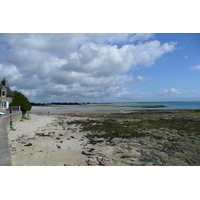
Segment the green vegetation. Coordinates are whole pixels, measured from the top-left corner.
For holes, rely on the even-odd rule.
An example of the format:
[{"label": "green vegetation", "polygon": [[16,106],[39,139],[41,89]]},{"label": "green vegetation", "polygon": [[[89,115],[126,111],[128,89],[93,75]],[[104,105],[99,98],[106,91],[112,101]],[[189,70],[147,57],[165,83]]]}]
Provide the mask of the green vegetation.
[{"label": "green vegetation", "polygon": [[22,117],[20,120],[21,122],[25,120],[30,120],[30,118],[26,117]]},{"label": "green vegetation", "polygon": [[12,106],[21,106],[21,110],[23,115],[26,114],[27,111],[30,111],[32,106],[31,105],[27,97],[20,92],[16,91],[12,92],[14,93],[14,96],[11,104],[9,105]]},{"label": "green vegetation", "polygon": [[189,133],[193,132],[200,133],[200,125],[199,121],[197,121],[190,119],[161,119],[157,120],[148,120],[148,125],[145,127],[148,129],[155,129],[164,128],[169,130],[174,129],[178,131],[185,131]]},{"label": "green vegetation", "polygon": [[130,123],[117,123],[114,121],[105,120],[104,122],[92,120],[88,120],[86,121],[78,121],[67,123],[70,124],[75,123],[81,125],[82,125],[83,129],[81,130],[86,131],[90,131],[93,133],[86,136],[89,138],[94,138],[94,137],[107,139],[110,141],[114,138],[116,137],[121,138],[125,138],[140,137],[145,135],[141,133],[138,133],[138,127]]},{"label": "green vegetation", "polygon": [[[134,138],[147,136],[151,135],[156,139],[160,139],[164,136],[158,131],[176,132],[181,135],[189,136],[193,135],[196,139],[200,137],[200,111],[198,110],[190,111],[192,110],[170,111],[165,110],[159,111],[153,110],[149,111],[140,111],[133,113],[124,114],[120,113],[112,114],[92,114],[92,117],[95,117],[95,120],[82,120],[74,121],[67,124],[76,124],[82,126],[82,130],[88,132],[87,137],[91,139],[96,137],[97,138],[103,138],[110,141],[114,138]],[[87,115],[82,114],[83,117]],[[159,133],[157,135],[155,131]]]},{"label": "green vegetation", "polygon": [[42,106],[57,105],[83,105],[90,104],[90,102],[83,103],[73,102],[58,102],[44,103],[37,103],[31,102],[30,104],[33,106]]},{"label": "green vegetation", "polygon": [[[141,154],[137,159],[145,163],[152,162],[152,165],[170,165],[174,166],[187,165],[199,165],[200,161],[200,146],[199,148],[200,140],[200,110],[140,110],[130,113],[125,113],[97,114],[99,113],[92,114],[82,113],[78,115],[79,117],[77,122],[77,115],[75,121],[67,122],[70,130],[70,124],[74,124],[78,125],[77,130],[81,131],[85,131],[85,135],[88,139],[88,143],[101,147],[109,145],[111,146],[115,146],[117,150],[115,152],[120,155],[118,158],[124,161],[133,155],[131,150],[134,149]],[[128,160],[128,164],[131,165],[135,162]],[[74,116],[72,113],[70,116]]]}]

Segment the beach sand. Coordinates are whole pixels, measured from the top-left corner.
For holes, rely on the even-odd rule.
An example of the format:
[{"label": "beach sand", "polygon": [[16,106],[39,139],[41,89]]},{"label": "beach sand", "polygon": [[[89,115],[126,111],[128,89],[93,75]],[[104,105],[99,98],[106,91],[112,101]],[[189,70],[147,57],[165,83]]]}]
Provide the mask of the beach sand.
[{"label": "beach sand", "polygon": [[107,166],[151,166],[155,165],[160,166],[179,166],[200,165],[199,150],[199,143],[200,139],[198,135],[200,114],[198,110],[161,110],[155,110],[147,111],[143,110],[129,114],[119,113],[110,114],[94,113],[85,113],[51,114],[37,114],[29,113],[30,117],[19,122],[16,126],[14,131],[10,131],[8,135],[9,137],[12,160],[14,166]]},{"label": "beach sand", "polygon": [[[13,165],[16,166],[67,166],[82,166],[86,165],[86,161],[87,157],[81,153],[84,142],[88,142],[83,138],[83,134],[77,132],[73,130],[66,130],[60,127],[59,126],[56,121],[58,117],[63,117],[58,115],[57,116],[51,115],[41,115],[31,114],[28,120],[25,119],[17,124],[14,131],[9,131],[9,136]],[[70,122],[71,118],[66,117]]]}]

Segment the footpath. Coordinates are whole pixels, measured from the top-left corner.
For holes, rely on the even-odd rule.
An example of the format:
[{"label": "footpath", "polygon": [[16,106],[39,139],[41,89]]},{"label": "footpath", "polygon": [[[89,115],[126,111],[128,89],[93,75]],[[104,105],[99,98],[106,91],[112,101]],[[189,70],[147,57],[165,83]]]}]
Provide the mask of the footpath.
[{"label": "footpath", "polygon": [[12,166],[12,160],[10,151],[9,142],[8,134],[6,125],[5,118],[4,116],[0,116],[0,166]]}]

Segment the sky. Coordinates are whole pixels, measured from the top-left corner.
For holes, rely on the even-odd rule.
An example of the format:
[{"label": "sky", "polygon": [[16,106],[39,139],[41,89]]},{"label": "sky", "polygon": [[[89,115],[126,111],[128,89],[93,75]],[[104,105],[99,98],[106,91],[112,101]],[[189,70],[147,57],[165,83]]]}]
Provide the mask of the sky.
[{"label": "sky", "polygon": [[[32,0],[8,0],[1,2],[0,22],[0,81],[4,76],[8,79],[10,87],[23,93],[33,102],[104,102],[168,101],[200,101],[200,47],[200,35],[191,33],[200,33],[199,25],[199,1],[195,0],[185,1],[178,1],[170,0],[166,1],[148,0],[133,1],[129,0],[103,0],[99,1],[89,0],[75,0],[71,1],[57,0]],[[164,172],[157,168],[155,173],[149,170],[142,179],[140,174],[144,174],[144,170],[134,173],[133,171],[122,172],[121,181],[129,183],[128,177],[132,174],[136,183],[143,181],[143,178],[151,180],[153,189],[148,183],[148,187],[138,187],[135,196],[141,197],[144,188],[152,192],[156,185],[161,193],[171,180],[171,174],[177,176],[180,172],[180,177],[174,182],[174,189],[178,185],[181,189],[185,187],[185,183],[182,179],[182,172],[164,168]],[[198,189],[194,190],[197,185],[191,184],[182,195],[183,199],[192,195],[196,198]],[[94,171],[99,177],[112,176],[114,181],[116,174],[120,175],[118,167],[107,174],[107,170],[101,173]],[[197,170],[185,172],[184,167],[184,178],[190,182],[194,182],[193,178],[197,179]],[[85,192],[83,185],[90,179],[90,173],[84,173],[80,172],[76,178],[85,182],[79,189]],[[127,193],[127,189],[131,184],[125,184],[124,188],[120,185],[121,193],[117,193],[117,198],[125,195],[129,198],[132,194]],[[70,187],[72,192],[68,196],[74,196],[76,187]],[[55,179],[61,173],[59,177],[63,177],[62,171],[56,171]],[[23,173],[15,172],[11,177],[20,174],[20,178],[25,174],[23,169]],[[67,179],[74,181],[74,176],[77,172],[77,168],[71,179],[67,173]],[[82,34],[84,33],[111,33],[109,34]],[[109,186],[117,183],[108,180]],[[59,33],[83,33],[81,34],[57,34]],[[42,188],[49,182],[41,182]],[[36,181],[34,172],[31,178]],[[99,181],[92,185],[95,185],[94,192]],[[80,176],[87,174],[87,179]],[[130,33],[128,34],[113,34],[115,33]],[[37,173],[42,173],[40,168]],[[180,193],[176,194],[180,199]],[[29,183],[27,190],[31,187]],[[153,179],[149,175],[153,174]],[[56,194],[60,193],[60,188]]]},{"label": "sky", "polygon": [[0,79],[7,78],[11,89],[19,91],[26,95],[31,102],[96,102],[100,103],[109,102],[130,102],[153,101],[200,101],[200,34],[196,33],[160,33],[156,34],[150,33],[88,33],[32,33],[23,33],[19,34],[11,33],[0,33]]}]

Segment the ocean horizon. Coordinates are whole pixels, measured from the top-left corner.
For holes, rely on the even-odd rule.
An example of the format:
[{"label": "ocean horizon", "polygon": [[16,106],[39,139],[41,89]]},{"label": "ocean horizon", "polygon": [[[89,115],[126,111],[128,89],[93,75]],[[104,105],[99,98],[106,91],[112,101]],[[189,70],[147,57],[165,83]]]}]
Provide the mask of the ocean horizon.
[{"label": "ocean horizon", "polygon": [[156,102],[129,102],[113,103],[109,103],[115,106],[163,106],[165,107],[151,108],[134,108],[137,109],[200,109],[200,101],[160,101]]},{"label": "ocean horizon", "polygon": [[[128,113],[133,112],[139,110],[148,110],[161,109],[165,110],[168,109],[172,110],[181,109],[200,109],[200,101],[168,101],[170,102],[164,101],[166,102],[134,102],[108,103],[93,103],[89,104],[73,105],[55,105],[37,106],[33,106],[31,111],[29,112],[32,113],[43,113],[41,114],[48,113],[55,114],[74,113],[124,113]],[[142,106],[149,106],[149,108],[145,107],[144,109]],[[141,107],[137,107],[137,106],[141,106]],[[154,107],[157,106],[159,107]]]}]

